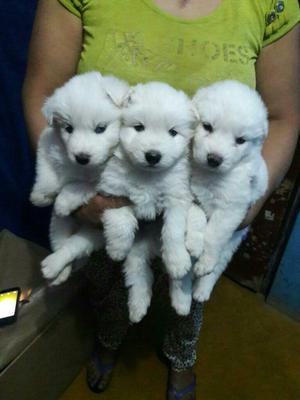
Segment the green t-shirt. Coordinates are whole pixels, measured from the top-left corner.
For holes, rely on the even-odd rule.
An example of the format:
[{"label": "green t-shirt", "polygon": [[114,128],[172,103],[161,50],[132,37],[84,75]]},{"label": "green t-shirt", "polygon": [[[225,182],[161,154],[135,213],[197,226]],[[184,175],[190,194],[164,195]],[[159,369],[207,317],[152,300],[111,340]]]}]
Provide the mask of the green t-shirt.
[{"label": "green t-shirt", "polygon": [[104,74],[111,74],[126,80],[131,84],[153,80],[164,81],[191,94],[198,88],[222,79],[237,79],[255,88],[255,63],[261,49],[286,34],[300,19],[298,0],[225,0],[208,16],[187,20],[173,16],[159,9],[152,0],[57,0],[70,11],[83,20],[83,49],[78,67],[78,72],[97,70]]}]

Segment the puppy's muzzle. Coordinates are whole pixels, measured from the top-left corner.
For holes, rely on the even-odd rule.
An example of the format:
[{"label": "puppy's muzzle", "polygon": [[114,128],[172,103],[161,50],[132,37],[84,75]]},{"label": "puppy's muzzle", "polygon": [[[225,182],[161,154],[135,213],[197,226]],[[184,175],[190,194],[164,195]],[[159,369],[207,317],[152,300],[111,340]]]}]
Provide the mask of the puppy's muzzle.
[{"label": "puppy's muzzle", "polygon": [[207,162],[210,167],[215,168],[219,167],[222,163],[223,162],[223,158],[217,154],[211,153],[210,152],[207,156]]},{"label": "puppy's muzzle", "polygon": [[90,156],[88,154],[82,153],[78,153],[80,154],[75,155],[75,158],[77,162],[78,163],[82,165],[84,165],[88,164],[90,160]]},{"label": "puppy's muzzle", "polygon": [[161,158],[161,153],[157,151],[153,150],[151,150],[145,153],[146,162],[147,160],[148,164],[152,166],[158,163],[160,163],[159,162]]}]

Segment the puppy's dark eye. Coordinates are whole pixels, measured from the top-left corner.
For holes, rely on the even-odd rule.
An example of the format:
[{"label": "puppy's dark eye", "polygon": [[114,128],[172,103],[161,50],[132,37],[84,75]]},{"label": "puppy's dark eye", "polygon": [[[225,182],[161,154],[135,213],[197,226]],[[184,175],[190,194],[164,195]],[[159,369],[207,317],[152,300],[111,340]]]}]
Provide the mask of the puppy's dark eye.
[{"label": "puppy's dark eye", "polygon": [[170,135],[174,137],[175,136],[178,134],[178,131],[177,131],[173,128],[169,130]]},{"label": "puppy's dark eye", "polygon": [[142,124],[137,124],[139,125],[135,125],[134,128],[137,132],[140,132],[145,130],[145,126]]},{"label": "puppy's dark eye", "polygon": [[69,134],[73,133],[74,129],[71,125],[67,125],[65,128],[65,129]]},{"label": "puppy's dark eye", "polygon": [[202,125],[205,130],[211,133],[213,132],[213,128],[211,124],[206,122],[203,122]]},{"label": "puppy's dark eye", "polygon": [[94,131],[95,133],[100,134],[102,133],[106,130],[106,126],[100,126],[100,125],[96,127]]},{"label": "puppy's dark eye", "polygon": [[236,144],[239,144],[240,145],[245,143],[246,141],[243,137],[240,137],[236,138]]}]

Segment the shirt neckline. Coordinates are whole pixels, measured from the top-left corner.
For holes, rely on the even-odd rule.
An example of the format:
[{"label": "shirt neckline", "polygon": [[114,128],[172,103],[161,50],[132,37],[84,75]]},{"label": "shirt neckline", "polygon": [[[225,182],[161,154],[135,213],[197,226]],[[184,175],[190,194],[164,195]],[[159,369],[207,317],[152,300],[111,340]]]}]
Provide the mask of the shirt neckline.
[{"label": "shirt neckline", "polygon": [[197,18],[188,19],[171,14],[168,12],[162,9],[158,6],[155,4],[154,0],[142,0],[145,4],[156,12],[164,17],[172,20],[179,23],[188,24],[193,24],[201,22],[205,22],[219,15],[224,7],[227,0],[222,0],[220,4],[213,10],[207,15],[203,16],[195,17]]}]

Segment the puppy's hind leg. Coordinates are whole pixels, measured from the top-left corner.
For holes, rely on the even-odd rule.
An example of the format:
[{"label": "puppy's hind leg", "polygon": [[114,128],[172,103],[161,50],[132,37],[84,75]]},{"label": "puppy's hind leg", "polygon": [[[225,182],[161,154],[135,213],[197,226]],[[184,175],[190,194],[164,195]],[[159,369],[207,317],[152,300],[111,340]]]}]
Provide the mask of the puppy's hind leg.
[{"label": "puppy's hind leg", "polygon": [[222,209],[217,209],[211,216],[206,226],[204,234],[204,249],[202,254],[194,267],[194,273],[198,276],[203,276],[214,271],[222,255],[226,250],[230,241],[236,230],[246,214],[247,208],[246,206],[234,207],[234,203],[229,206],[225,207]]},{"label": "puppy's hind leg", "polygon": [[186,241],[186,246],[190,254],[194,257],[198,259],[203,251],[204,241],[204,232],[207,221],[205,214],[201,208],[197,204],[192,204],[188,211],[187,223],[186,236],[185,243]]},{"label": "puppy's hind leg", "polygon": [[118,261],[125,259],[129,252],[133,244],[138,224],[137,220],[131,207],[127,206],[116,209],[109,209],[104,212],[102,219],[103,224],[104,228],[104,234],[106,242],[106,250],[108,254],[113,260]]},{"label": "puppy's hind leg", "polygon": [[81,182],[79,183],[70,183],[64,186],[61,190],[57,197],[56,197],[54,205],[54,209],[56,214],[61,217],[70,215],[71,213],[84,204],[87,204],[90,199],[96,194],[93,185],[86,183]]},{"label": "puppy's hind leg", "polygon": [[75,233],[66,240],[63,245],[45,259],[42,262],[42,271],[45,278],[50,279],[56,278],[59,273],[75,260],[90,255],[95,250],[100,249],[103,245],[103,237],[102,232],[90,227],[83,226]]},{"label": "puppy's hind leg", "polygon": [[66,241],[78,230],[78,225],[74,218],[68,216],[66,217],[60,217],[53,213],[51,217],[50,228],[50,232],[49,234],[50,238],[50,242],[52,251],[56,251],[63,246]]},{"label": "puppy's hind leg", "polygon": [[162,237],[162,258],[168,273],[173,279],[180,279],[188,273],[191,267],[191,258],[185,246],[185,234],[188,210],[188,206],[176,205],[165,210],[164,215],[164,220],[161,237]]},{"label": "puppy's hind leg", "polygon": [[178,280],[170,279],[170,293],[171,303],[173,307],[176,311],[178,315],[184,316],[189,314],[191,306],[192,300],[192,270],[183,278]]},{"label": "puppy's hind leg", "polygon": [[210,297],[213,289],[217,281],[223,272],[225,270],[233,255],[239,246],[241,242],[243,237],[247,231],[247,228],[242,231],[235,232],[233,236],[226,246],[221,255],[220,259],[212,273],[199,277],[195,280],[193,288],[193,297],[196,301],[201,302],[207,301]]},{"label": "puppy's hind leg", "polygon": [[72,272],[72,266],[73,265],[69,264],[61,271],[53,281],[51,281],[50,286],[57,286],[61,284],[67,280],[71,274]]},{"label": "puppy's hind leg", "polygon": [[152,247],[151,238],[139,236],[134,243],[125,261],[124,265],[125,283],[128,288],[128,297],[129,317],[132,322],[137,323],[146,315],[148,307],[150,306],[152,294],[153,274],[149,264],[154,254]]},{"label": "puppy's hind leg", "polygon": [[54,262],[48,264],[46,260],[53,254],[60,249],[71,236],[78,227],[74,219],[70,217],[65,217],[63,218],[59,217],[53,212],[51,219],[49,236],[51,247],[54,253],[45,258],[41,263],[42,273],[45,278],[50,277],[55,277],[59,271],[57,269],[61,269],[61,265],[57,266]]},{"label": "puppy's hind leg", "polygon": [[196,279],[193,286],[193,299],[199,302],[203,302],[209,300],[212,291],[217,281],[219,276],[214,272],[212,272],[208,274],[207,275],[196,278]]}]

